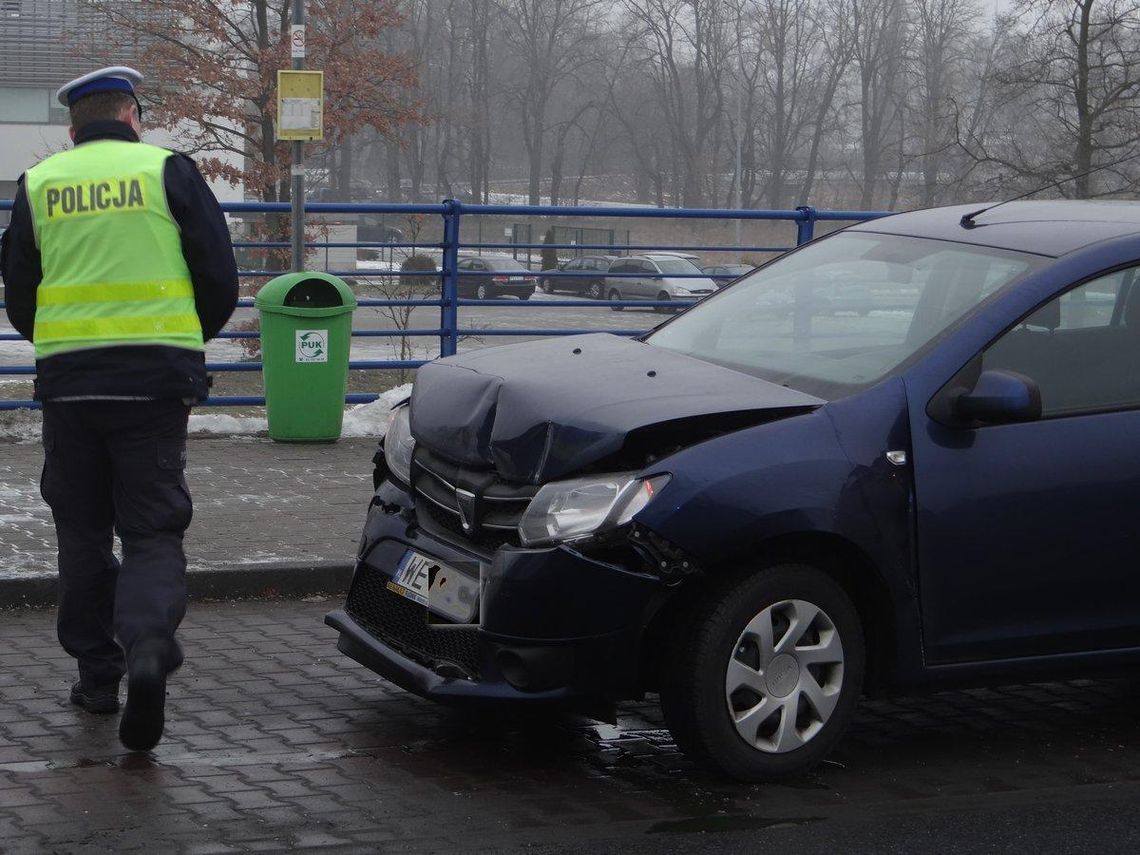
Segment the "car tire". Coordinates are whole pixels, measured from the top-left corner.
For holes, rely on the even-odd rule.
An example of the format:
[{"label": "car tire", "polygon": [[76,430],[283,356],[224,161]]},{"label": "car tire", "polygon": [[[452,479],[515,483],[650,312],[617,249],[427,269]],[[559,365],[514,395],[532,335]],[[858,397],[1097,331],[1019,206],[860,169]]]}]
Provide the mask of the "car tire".
[{"label": "car tire", "polygon": [[600,300],[604,297],[604,291],[603,284],[599,282],[591,282],[584,295],[589,299]]},{"label": "car tire", "polygon": [[540,287],[545,294],[551,294],[555,291],[553,284],[551,280],[547,278],[543,278],[540,283]]},{"label": "car tire", "polygon": [[519,294],[519,299],[522,301],[526,301],[530,299],[534,294],[534,290],[532,289],[527,291],[521,292]]},{"label": "car tire", "polygon": [[[608,300],[612,303],[616,301],[621,301],[622,297],[620,293],[617,289],[610,289],[608,296]],[[611,305],[610,307],[612,311],[619,312],[624,310],[625,306],[616,305]]]},{"label": "car tire", "polygon": [[475,297],[479,300],[485,300],[489,298],[490,292],[487,286],[482,283],[475,288]]},{"label": "car tire", "polygon": [[[665,291],[662,291],[654,298],[659,302],[671,300],[671,296]],[[658,306],[654,310],[659,313],[669,313],[675,310],[670,307]]]},{"label": "car tire", "polygon": [[854,604],[841,586],[824,572],[807,564],[784,564],[744,575],[739,574],[714,582],[684,614],[666,652],[661,679],[661,703],[666,722],[680,750],[732,778],[748,782],[772,781],[808,772],[830,752],[847,728],[861,692],[866,656],[861,622]]}]

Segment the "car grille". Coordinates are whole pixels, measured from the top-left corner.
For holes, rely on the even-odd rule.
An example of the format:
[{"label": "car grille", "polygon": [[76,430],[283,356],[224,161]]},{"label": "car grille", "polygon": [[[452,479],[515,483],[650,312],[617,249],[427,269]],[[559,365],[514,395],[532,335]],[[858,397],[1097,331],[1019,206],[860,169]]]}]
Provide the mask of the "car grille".
[{"label": "car grille", "polygon": [[475,545],[482,551],[494,551],[505,545],[520,545],[516,527],[538,488],[531,485],[512,485],[498,479],[493,471],[474,469],[450,463],[419,445],[415,454],[412,476],[412,486],[416,496],[417,515],[421,523],[434,530],[441,529],[462,543]]},{"label": "car grille", "polygon": [[372,635],[418,663],[433,669],[443,662],[454,664],[473,679],[479,678],[477,626],[471,625],[445,624],[429,624],[427,608],[387,589],[388,576],[365,564],[360,564],[354,577],[346,603],[346,613]]}]

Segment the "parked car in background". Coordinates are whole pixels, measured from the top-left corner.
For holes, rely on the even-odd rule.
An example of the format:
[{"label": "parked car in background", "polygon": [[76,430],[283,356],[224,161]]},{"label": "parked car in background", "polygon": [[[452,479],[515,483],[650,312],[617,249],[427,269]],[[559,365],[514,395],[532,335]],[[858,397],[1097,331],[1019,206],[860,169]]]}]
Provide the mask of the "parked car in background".
[{"label": "parked car in background", "polygon": [[517,260],[509,256],[484,255],[461,258],[458,263],[459,276],[458,295],[465,298],[489,299],[499,296],[515,296],[522,300],[527,300],[533,295],[536,285],[536,277],[529,269]]},{"label": "parked car in background", "polygon": [[364,214],[358,216],[357,231],[357,240],[361,242],[376,243],[399,243],[405,241],[405,236],[403,230],[384,221],[383,215],[371,214]]},{"label": "parked car in background", "polygon": [[702,267],[701,271],[714,280],[719,288],[726,284],[751,272],[756,268],[752,265],[744,264],[722,264]]},{"label": "parked car in background", "polygon": [[[539,284],[543,291],[548,294],[560,291],[566,291],[584,295],[592,299],[603,299],[605,295],[605,276],[616,256],[598,255],[585,255],[559,264],[557,268],[544,270],[539,273]],[[545,275],[554,272],[559,272],[576,275],[556,276]]]},{"label": "parked car in background", "polygon": [[[687,259],[671,253],[655,253],[617,259],[610,267],[608,273],[630,274],[617,277],[607,276],[605,283],[607,300],[614,301],[641,299],[691,303],[714,292],[718,286],[711,278],[702,277],[700,269]],[[622,306],[611,306],[616,311],[621,311]]]},{"label": "parked car in background", "polygon": [[[593,710],[658,691],[667,724],[682,751],[744,781],[799,775],[821,761],[841,738],[862,695],[1070,677],[1140,668],[1140,574],[1137,570],[1136,512],[1140,496],[1140,204],[1049,201],[915,211],[856,225],[799,247],[635,341],[603,333],[486,348],[421,366],[409,402],[397,408],[385,439],[346,605],[325,618],[340,634],[339,649],[407,690],[451,704],[565,704]],[[841,274],[871,286],[891,311],[818,313],[810,295],[822,277]],[[987,699],[970,697],[985,720]]]}]

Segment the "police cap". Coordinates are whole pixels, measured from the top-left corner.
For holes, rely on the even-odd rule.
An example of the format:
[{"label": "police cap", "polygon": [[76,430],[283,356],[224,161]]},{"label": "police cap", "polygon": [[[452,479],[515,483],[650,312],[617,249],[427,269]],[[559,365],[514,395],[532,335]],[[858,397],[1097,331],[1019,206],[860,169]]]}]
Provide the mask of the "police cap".
[{"label": "police cap", "polygon": [[64,107],[69,107],[85,96],[102,92],[123,92],[135,97],[135,88],[142,80],[142,74],[135,69],[125,66],[112,66],[88,73],[65,84],[57,91],[57,99]]}]

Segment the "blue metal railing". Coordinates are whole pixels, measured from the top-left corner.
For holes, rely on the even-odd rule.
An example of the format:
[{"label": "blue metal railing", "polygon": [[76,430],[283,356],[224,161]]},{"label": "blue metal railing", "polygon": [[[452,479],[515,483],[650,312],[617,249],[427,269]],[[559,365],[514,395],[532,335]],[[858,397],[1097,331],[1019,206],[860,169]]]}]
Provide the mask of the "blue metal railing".
[{"label": "blue metal railing", "polygon": [[[438,337],[440,357],[456,354],[460,338],[467,336],[560,336],[597,331],[593,329],[460,327],[459,308],[465,306],[502,307],[510,309],[668,307],[678,303],[647,300],[617,300],[561,299],[534,301],[495,299],[476,300],[459,297],[461,277],[488,275],[484,272],[459,270],[460,251],[513,251],[570,250],[574,252],[636,253],[650,251],[691,252],[783,252],[792,246],[726,245],[574,244],[463,242],[459,233],[464,218],[494,215],[591,218],[783,221],[796,224],[796,247],[813,239],[816,222],[862,221],[887,215],[881,211],[820,211],[808,205],[791,210],[676,209],[623,206],[588,206],[478,205],[449,200],[436,204],[356,203],[315,203],[306,205],[306,213],[315,216],[341,214],[358,215],[439,216],[442,220],[442,239],[438,242],[306,241],[306,248],[323,250],[359,248],[440,252],[441,260],[438,271],[362,270],[328,270],[331,274],[358,279],[397,277],[437,278],[441,284],[439,297],[358,300],[358,307],[431,307],[440,309],[439,328],[352,329],[353,338]],[[289,203],[232,202],[221,205],[230,214],[288,214]],[[349,370],[398,369],[415,368],[427,361],[422,359],[350,360]],[[235,362],[207,362],[207,370],[214,372],[260,372],[263,363],[252,360]],[[263,396],[214,396],[206,403],[219,406],[264,405]],[[234,241],[235,250],[284,249],[291,245],[284,241]],[[255,330],[225,329],[218,339],[255,339],[261,335]],[[33,375],[36,369],[29,365],[0,365],[0,375]],[[242,269],[243,279],[272,277],[289,271],[272,269]],[[35,402],[26,400],[0,400],[0,410],[35,407]],[[542,274],[543,279],[584,278],[582,272],[553,271]],[[347,394],[346,403],[374,401],[376,394]],[[630,336],[642,334],[642,329],[605,329],[610,333]],[[23,340],[17,333],[0,333],[0,342]],[[604,277],[616,279],[644,276],[636,273],[613,273]],[[706,278],[695,274],[669,274],[670,278]],[[12,209],[12,201],[0,199],[0,211]],[[253,307],[253,300],[241,299],[238,307]]]}]

